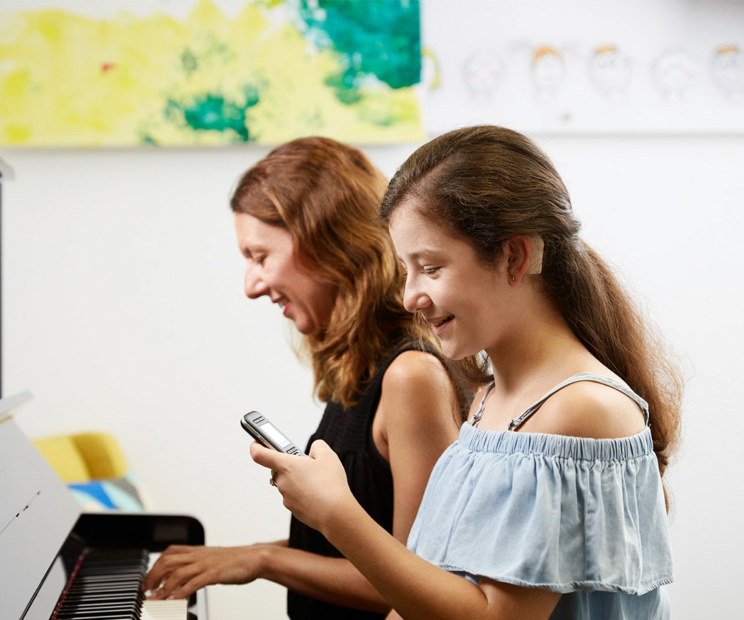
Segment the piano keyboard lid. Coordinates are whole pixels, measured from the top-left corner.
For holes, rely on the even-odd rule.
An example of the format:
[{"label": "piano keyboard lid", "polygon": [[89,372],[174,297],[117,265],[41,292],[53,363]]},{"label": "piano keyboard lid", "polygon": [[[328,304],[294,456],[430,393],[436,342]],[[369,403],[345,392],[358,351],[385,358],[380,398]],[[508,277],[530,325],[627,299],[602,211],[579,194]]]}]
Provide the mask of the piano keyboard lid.
[{"label": "piano keyboard lid", "polygon": [[23,619],[39,587],[80,514],[80,508],[71,493],[9,415],[10,411],[30,398],[28,392],[0,400],[0,565],[5,573],[0,581],[0,599],[4,618],[11,620]]}]

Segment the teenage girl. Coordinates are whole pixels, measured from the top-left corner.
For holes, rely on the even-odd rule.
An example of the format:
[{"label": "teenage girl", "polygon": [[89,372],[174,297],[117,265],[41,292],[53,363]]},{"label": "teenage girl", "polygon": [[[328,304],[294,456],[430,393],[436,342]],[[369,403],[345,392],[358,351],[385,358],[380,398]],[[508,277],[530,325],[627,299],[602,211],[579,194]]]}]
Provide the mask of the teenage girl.
[{"label": "teenage girl", "polygon": [[485,126],[452,131],[421,147],[396,173],[382,203],[381,216],[388,223],[398,257],[407,269],[405,307],[428,322],[447,356],[466,365],[478,360],[490,383],[476,398],[457,441],[441,456],[433,472],[406,547],[372,521],[352,498],[337,458],[322,441],[314,443],[309,458],[290,457],[252,444],[253,460],[272,469],[285,504],[298,519],[322,532],[386,598],[397,614],[407,619],[666,619],[671,615],[664,586],[672,581],[672,565],[662,477],[678,438],[681,383],[659,342],[605,262],[581,240],[566,188],[547,156],[524,135],[499,127]]}]

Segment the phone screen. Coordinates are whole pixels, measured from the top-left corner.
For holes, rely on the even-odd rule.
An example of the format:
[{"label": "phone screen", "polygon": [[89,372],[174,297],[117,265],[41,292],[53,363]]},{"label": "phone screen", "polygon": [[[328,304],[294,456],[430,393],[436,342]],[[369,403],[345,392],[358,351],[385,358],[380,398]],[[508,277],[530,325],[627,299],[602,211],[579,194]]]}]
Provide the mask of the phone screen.
[{"label": "phone screen", "polygon": [[267,422],[261,425],[261,430],[278,445],[284,450],[292,442],[285,436],[275,427],[271,423]]}]

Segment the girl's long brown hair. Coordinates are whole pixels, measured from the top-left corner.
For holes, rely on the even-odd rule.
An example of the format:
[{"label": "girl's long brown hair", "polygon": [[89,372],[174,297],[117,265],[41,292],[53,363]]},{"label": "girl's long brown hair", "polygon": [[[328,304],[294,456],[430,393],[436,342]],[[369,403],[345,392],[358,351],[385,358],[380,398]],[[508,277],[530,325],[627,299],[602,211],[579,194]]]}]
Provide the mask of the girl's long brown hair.
[{"label": "girl's long brown hair", "polygon": [[[435,351],[440,351],[432,333],[414,322],[403,306],[404,275],[395,254],[387,228],[377,219],[378,209],[388,181],[361,151],[328,138],[311,137],[294,140],[273,150],[240,178],[230,203],[233,212],[249,214],[269,224],[282,227],[290,232],[299,264],[320,280],[333,286],[337,293],[330,319],[322,332],[305,336],[312,361],[316,393],[321,401],[333,400],[349,407],[359,400],[361,383],[372,377],[378,365],[396,348],[407,342],[427,345]],[[455,380],[458,419],[466,408],[466,394]]]},{"label": "girl's long brown hair", "polygon": [[[541,285],[585,347],[601,362],[618,375],[649,404],[652,438],[662,476],[679,441],[682,375],[665,350],[664,342],[645,319],[604,260],[578,237],[580,225],[573,213],[567,189],[548,157],[528,138],[514,131],[494,126],[476,126],[453,131],[436,138],[419,149],[403,164],[391,181],[381,206],[381,220],[388,222],[396,208],[409,198],[416,198],[418,208],[428,217],[446,227],[450,233],[468,241],[483,264],[492,265],[501,257],[503,241],[514,234],[537,235],[544,241],[543,270],[540,279]],[[473,381],[490,380],[486,359],[467,358],[458,363],[461,370]]]}]

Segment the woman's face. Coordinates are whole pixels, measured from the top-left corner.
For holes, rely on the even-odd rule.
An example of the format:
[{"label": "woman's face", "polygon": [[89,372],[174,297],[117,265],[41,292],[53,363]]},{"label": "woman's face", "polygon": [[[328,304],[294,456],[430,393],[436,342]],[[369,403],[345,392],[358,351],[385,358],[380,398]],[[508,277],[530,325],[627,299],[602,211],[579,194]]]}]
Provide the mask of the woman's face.
[{"label": "woman's face", "polygon": [[397,208],[391,219],[390,232],[399,258],[407,270],[404,305],[408,311],[421,313],[439,339],[446,355],[455,360],[487,350],[498,343],[508,307],[509,289],[505,269],[485,267],[477,258],[474,249],[465,240],[452,236],[418,212],[415,199],[411,199]]},{"label": "woman's face", "polygon": [[246,295],[252,299],[267,296],[282,308],[283,314],[294,322],[298,330],[305,335],[320,333],[327,326],[335,301],[335,289],[318,278],[308,270],[301,266],[296,256],[291,235],[286,229],[266,223],[248,214],[238,213],[235,217],[235,226],[240,251],[246,259],[246,267],[244,284]]}]

